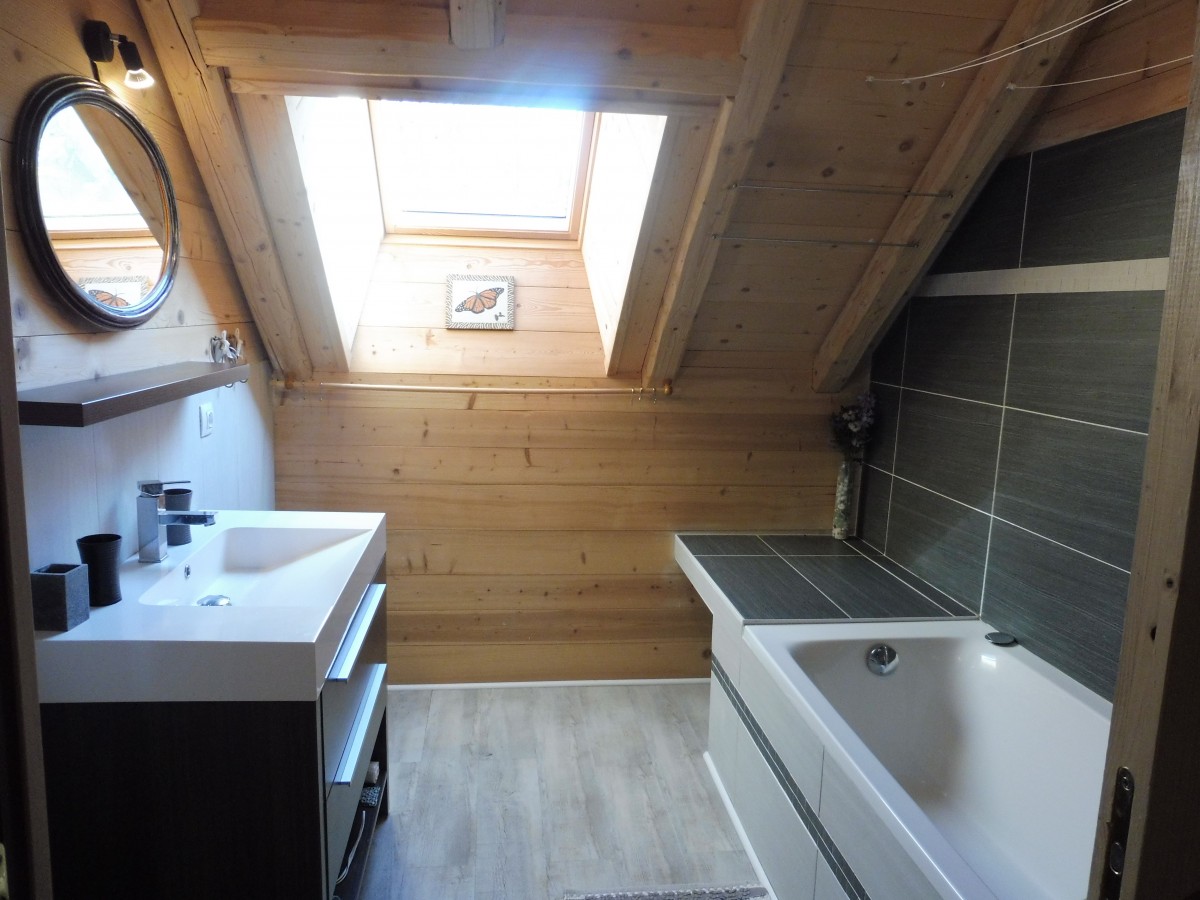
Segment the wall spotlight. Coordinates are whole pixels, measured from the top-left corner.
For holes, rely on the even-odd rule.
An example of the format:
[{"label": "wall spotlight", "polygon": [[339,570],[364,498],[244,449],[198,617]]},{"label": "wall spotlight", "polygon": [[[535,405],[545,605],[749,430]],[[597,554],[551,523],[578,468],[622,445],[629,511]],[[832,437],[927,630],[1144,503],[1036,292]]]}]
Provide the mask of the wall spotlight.
[{"label": "wall spotlight", "polygon": [[124,35],[112,33],[107,23],[96,20],[89,20],[84,23],[82,34],[84,48],[92,65],[93,75],[99,80],[96,62],[111,62],[114,57],[114,48],[119,51],[123,62],[127,70],[124,81],[126,86],[133,89],[146,89],[154,85],[155,80],[145,69],[136,45]]}]

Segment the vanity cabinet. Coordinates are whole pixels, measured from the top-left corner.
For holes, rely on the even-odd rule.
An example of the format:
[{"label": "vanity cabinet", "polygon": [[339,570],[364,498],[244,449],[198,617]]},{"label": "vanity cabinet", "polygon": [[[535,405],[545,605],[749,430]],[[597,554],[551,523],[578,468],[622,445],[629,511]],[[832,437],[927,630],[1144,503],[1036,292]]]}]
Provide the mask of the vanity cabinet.
[{"label": "vanity cabinet", "polygon": [[[352,900],[357,897],[377,816],[387,816],[386,607],[382,566],[358,605],[324,685],[312,701],[117,702],[45,703],[41,706],[50,827],[54,893],[57,900],[101,900],[133,897],[208,900],[228,897],[291,900]],[[378,764],[379,803],[374,806],[361,802],[373,762]],[[336,883],[348,847],[355,847],[350,872],[340,885]]]}]

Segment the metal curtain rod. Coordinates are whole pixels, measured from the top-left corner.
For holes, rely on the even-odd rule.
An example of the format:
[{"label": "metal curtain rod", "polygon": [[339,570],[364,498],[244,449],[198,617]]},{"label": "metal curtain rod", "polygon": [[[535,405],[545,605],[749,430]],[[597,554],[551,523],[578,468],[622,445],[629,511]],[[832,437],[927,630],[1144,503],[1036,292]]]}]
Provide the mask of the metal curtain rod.
[{"label": "metal curtain rod", "polygon": [[[652,387],[622,388],[555,388],[485,387],[418,385],[396,385],[360,383],[321,382],[317,386],[325,388],[354,389],[399,392],[407,392],[485,394],[569,394],[592,395],[628,395],[640,398],[647,395],[654,399],[660,390]],[[670,381],[664,383],[661,393],[665,396],[670,394],[672,390]]]},{"label": "metal curtain rod", "polygon": [[930,192],[911,191],[897,188],[845,186],[811,186],[793,185],[781,182],[739,182],[734,185],[737,189],[759,190],[771,190],[818,193],[844,193],[882,195],[886,196],[948,198],[953,196],[952,191]]},{"label": "metal curtain rod", "polygon": [[714,234],[714,237],[724,240],[735,240],[739,241],[789,244],[838,245],[884,247],[895,247],[911,249],[918,247],[918,242],[892,242],[872,240],[801,239],[740,236],[742,235],[720,235]]}]

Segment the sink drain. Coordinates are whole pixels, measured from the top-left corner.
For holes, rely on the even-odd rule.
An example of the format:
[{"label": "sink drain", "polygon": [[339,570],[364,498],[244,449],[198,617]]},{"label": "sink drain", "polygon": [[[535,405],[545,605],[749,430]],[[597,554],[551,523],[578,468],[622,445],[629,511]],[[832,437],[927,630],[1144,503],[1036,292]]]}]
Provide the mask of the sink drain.
[{"label": "sink drain", "polygon": [[225,595],[218,595],[212,594],[204,597],[197,601],[197,606],[228,606],[232,605],[230,598]]}]

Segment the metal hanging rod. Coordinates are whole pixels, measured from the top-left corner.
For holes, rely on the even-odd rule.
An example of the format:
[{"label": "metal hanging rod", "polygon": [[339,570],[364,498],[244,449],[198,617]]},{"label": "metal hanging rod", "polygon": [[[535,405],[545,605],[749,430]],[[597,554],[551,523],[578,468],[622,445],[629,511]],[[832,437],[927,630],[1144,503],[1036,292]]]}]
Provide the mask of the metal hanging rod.
[{"label": "metal hanging rod", "polygon": [[841,193],[909,197],[926,197],[947,199],[953,197],[952,191],[932,192],[922,192],[880,187],[832,186],[809,186],[793,185],[781,182],[737,182],[734,186],[739,189],[756,190],[768,190],[819,193]]},{"label": "metal hanging rod", "polygon": [[[422,385],[399,385],[345,382],[318,382],[317,387],[324,389],[350,389],[394,392],[476,394],[566,394],[589,395],[626,395],[639,398],[647,396],[653,399],[660,393],[666,396],[672,393],[672,385],[668,380],[660,390],[652,387],[617,388],[478,387]],[[295,388],[305,388],[305,383],[297,383],[289,386]]]},{"label": "metal hanging rod", "polygon": [[747,242],[754,242],[788,244],[802,244],[836,246],[855,246],[894,247],[912,249],[919,246],[919,242],[892,242],[872,240],[848,240],[756,237],[736,235],[722,235],[714,234],[715,238],[722,240],[733,240]]}]

